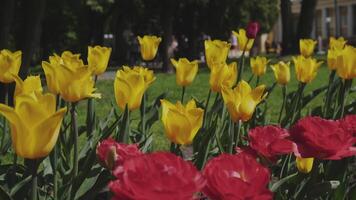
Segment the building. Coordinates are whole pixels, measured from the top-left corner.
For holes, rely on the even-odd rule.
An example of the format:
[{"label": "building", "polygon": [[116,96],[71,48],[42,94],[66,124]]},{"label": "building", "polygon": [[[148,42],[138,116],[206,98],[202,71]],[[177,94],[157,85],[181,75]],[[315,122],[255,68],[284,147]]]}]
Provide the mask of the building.
[{"label": "building", "polygon": [[[334,4],[335,0],[318,0],[315,13],[314,25],[311,37],[324,44],[319,44],[319,50],[325,49],[327,45],[327,41],[329,37],[337,35],[336,24],[336,14]],[[356,44],[356,0],[336,0],[339,15],[338,19],[339,23],[339,35],[342,36],[348,40],[350,44]],[[269,40],[279,43],[282,41],[282,28],[281,17],[279,17],[278,21],[270,34],[266,38],[267,42]],[[292,4],[292,13],[294,17],[295,27],[297,24],[301,7],[301,0],[291,0]]]}]

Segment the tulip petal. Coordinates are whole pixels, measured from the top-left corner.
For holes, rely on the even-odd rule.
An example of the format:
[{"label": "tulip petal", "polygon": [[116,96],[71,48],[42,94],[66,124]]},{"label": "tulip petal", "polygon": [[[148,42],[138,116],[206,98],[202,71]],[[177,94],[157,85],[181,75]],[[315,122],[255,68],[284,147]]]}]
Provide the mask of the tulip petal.
[{"label": "tulip petal", "polygon": [[256,103],[258,103],[263,99],[263,95],[265,90],[265,85],[260,85],[254,89],[251,94],[253,99]]},{"label": "tulip petal", "polygon": [[0,104],[0,114],[4,116],[10,123],[11,127],[11,133],[12,143],[17,154],[21,152],[22,152],[22,147],[21,142],[19,142],[18,138],[25,139],[27,136],[26,128],[24,124],[21,119],[15,111],[14,109],[4,104]]},{"label": "tulip petal", "polygon": [[195,135],[191,136],[192,132],[192,128],[190,123],[186,116],[174,110],[169,110],[167,114],[166,129],[166,134],[168,138],[172,141],[174,141],[179,144],[185,145],[190,143],[193,142],[188,139],[193,138],[194,138]]},{"label": "tulip petal", "polygon": [[36,126],[32,135],[32,140],[27,144],[28,146],[28,150],[26,158],[32,158],[32,159],[44,157],[50,153],[50,152],[53,148],[56,142],[58,137],[61,124],[62,121],[64,116],[67,111],[67,108],[62,108],[37,126]]},{"label": "tulip petal", "polygon": [[166,100],[162,99],[160,100],[162,107],[162,120],[163,124],[166,124],[167,122],[167,115],[169,110],[174,109],[175,109],[175,108],[174,104],[173,104]]}]

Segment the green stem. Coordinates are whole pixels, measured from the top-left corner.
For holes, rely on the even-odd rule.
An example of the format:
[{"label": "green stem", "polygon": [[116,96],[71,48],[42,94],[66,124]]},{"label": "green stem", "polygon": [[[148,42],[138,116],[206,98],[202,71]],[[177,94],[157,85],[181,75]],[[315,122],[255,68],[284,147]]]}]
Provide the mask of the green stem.
[{"label": "green stem", "polygon": [[305,87],[305,83],[301,83],[300,81],[299,85],[297,93],[296,92],[294,99],[295,97],[295,104],[293,105],[293,109],[291,115],[292,115],[291,119],[290,124],[293,124],[295,121],[297,116],[300,111],[300,110],[299,106],[300,102],[303,92],[303,91]]},{"label": "green stem", "polygon": [[237,83],[241,80],[244,66],[245,59],[245,55],[246,49],[250,39],[248,39],[243,49],[243,51],[241,57],[240,63],[241,63],[240,67],[238,69],[237,80],[236,84]]},{"label": "green stem", "polygon": [[233,149],[235,138],[234,128],[235,124],[232,120],[230,120],[229,125],[229,131],[230,135],[229,133],[230,138],[229,149],[229,153],[232,154],[233,150]]},{"label": "green stem", "polygon": [[248,80],[247,82],[250,83],[254,77],[254,74],[252,74]]},{"label": "green stem", "polygon": [[31,196],[31,200],[38,200],[37,195],[37,181],[38,177],[37,174],[38,166],[39,164],[37,160],[31,160],[32,165],[31,168],[32,181],[31,186],[32,184]]},{"label": "green stem", "polygon": [[145,135],[146,131],[145,124],[146,120],[145,122],[145,115],[146,109],[145,111],[146,105],[146,93],[144,93],[141,103],[141,110],[140,108],[141,114],[140,112],[141,116],[141,130],[143,135]]},{"label": "green stem", "polygon": [[329,76],[329,82],[327,91],[325,100],[325,104],[323,112],[323,116],[324,118],[327,117],[327,114],[329,111],[331,101],[331,97],[334,95],[331,93],[331,87],[333,83],[335,78],[336,70],[332,70],[332,71]]},{"label": "green stem", "polygon": [[348,97],[349,90],[352,84],[352,79],[348,79],[350,80],[344,80],[342,91],[342,99],[340,103],[341,103],[340,106],[341,111],[340,112],[340,117],[341,119],[344,115],[345,110],[345,106],[347,99],[347,95]]},{"label": "green stem", "polygon": [[77,118],[76,107],[77,103],[72,103],[71,108],[71,124],[73,140],[74,146],[73,145],[74,154],[73,165],[72,174],[72,178],[74,178],[77,176],[78,172],[78,133]]},{"label": "green stem", "polygon": [[87,135],[90,136],[91,136],[94,130],[95,124],[95,102],[93,98],[89,98],[87,101],[87,117],[86,121]]},{"label": "green stem", "polygon": [[286,170],[288,171],[287,169],[289,168],[289,164],[292,154],[289,154],[284,157],[283,162],[282,168],[280,174],[280,179],[284,177]]},{"label": "green stem", "polygon": [[126,120],[122,123],[124,123],[124,129],[123,127],[122,132],[121,134],[123,137],[123,143],[128,144],[129,144],[130,140],[130,110],[128,109],[128,105],[126,105],[125,110],[125,114],[123,115],[127,115],[123,118]]},{"label": "green stem", "polygon": [[211,89],[209,89],[208,95],[204,111],[203,119],[203,123],[202,127],[204,128],[206,123],[206,119],[208,107],[211,95]]},{"label": "green stem", "polygon": [[221,154],[222,153],[224,152],[224,149],[221,141],[221,137],[223,132],[225,128],[225,122],[224,124],[226,112],[226,107],[227,106],[223,105],[223,109],[221,115],[219,125],[220,126],[219,129],[215,135],[217,144]]},{"label": "green stem", "polygon": [[235,143],[234,148],[238,147],[238,145],[240,141],[239,142],[240,138],[241,129],[242,123],[242,122],[243,121],[239,120],[237,126],[237,133],[235,130],[234,133],[235,133],[234,138]]},{"label": "green stem", "polygon": [[58,199],[58,182],[57,171],[58,159],[57,155],[58,157],[58,142],[57,142],[54,147],[54,153],[53,151],[54,156],[54,160],[53,163],[54,167],[53,172],[53,197],[54,199]]},{"label": "green stem", "polygon": [[181,103],[184,104],[184,99],[185,91],[186,87],[184,86],[183,85],[182,90]]},{"label": "green stem", "polygon": [[257,76],[256,81],[256,88],[258,85],[260,80],[260,76]]},{"label": "green stem", "polygon": [[278,124],[282,123],[281,122],[282,117],[284,108],[285,106],[287,95],[286,96],[287,92],[287,87],[288,86],[284,85],[282,87],[282,93],[283,99],[281,108],[279,114],[278,120]]}]

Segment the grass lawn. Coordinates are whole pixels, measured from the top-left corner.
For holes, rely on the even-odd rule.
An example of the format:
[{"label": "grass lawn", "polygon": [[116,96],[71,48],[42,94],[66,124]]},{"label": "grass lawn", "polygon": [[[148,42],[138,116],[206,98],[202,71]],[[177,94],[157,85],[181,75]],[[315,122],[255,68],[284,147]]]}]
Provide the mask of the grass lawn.
[{"label": "grass lawn", "polygon": [[[182,89],[176,85],[175,74],[171,74],[157,73],[156,75],[157,79],[148,90],[147,95],[148,93],[149,102],[152,102],[156,97],[164,92],[167,92],[167,99],[173,102],[180,100]],[[113,88],[113,80],[100,80],[97,84],[98,92],[102,93],[102,99],[96,101],[97,116],[102,119],[110,112],[112,105],[116,106]],[[200,100],[204,100],[207,98],[209,86],[209,71],[206,67],[198,69],[200,70],[192,85],[187,88],[185,99],[186,100],[193,96]],[[272,122],[276,122],[278,117],[279,110],[282,103],[282,99],[281,88],[277,85],[273,92],[270,95],[267,101],[268,105],[267,115]],[[163,127],[161,121],[157,121],[151,129],[154,133],[154,148],[157,150],[167,150],[169,145],[168,141],[165,137]],[[306,86],[305,92],[307,93],[322,86],[327,85],[328,81],[329,71],[324,64],[319,70],[317,77],[312,82]],[[272,70],[268,68],[267,73],[260,79],[260,83],[270,86],[274,83],[275,79]],[[296,90],[298,82],[296,80],[293,66],[291,67],[291,81],[288,85],[288,91],[292,91]],[[84,101],[79,106],[79,119],[80,123],[85,123],[86,102]],[[305,111],[309,109],[323,104],[323,94],[321,94],[308,105]],[[132,126],[135,127],[137,125],[139,118],[139,109],[131,115],[133,120]],[[243,80],[248,80],[251,76],[251,70],[247,66],[243,75]],[[356,99],[355,93],[349,96],[348,100]],[[250,84],[254,87],[257,80],[253,79]],[[215,94],[211,96],[214,98]]]}]

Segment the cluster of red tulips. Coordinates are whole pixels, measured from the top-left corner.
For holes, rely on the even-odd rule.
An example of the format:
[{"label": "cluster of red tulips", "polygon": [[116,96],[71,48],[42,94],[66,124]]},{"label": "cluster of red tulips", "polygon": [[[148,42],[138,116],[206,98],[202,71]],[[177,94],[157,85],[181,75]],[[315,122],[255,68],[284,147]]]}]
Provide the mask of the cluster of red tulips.
[{"label": "cluster of red tulips", "polygon": [[[201,199],[205,198],[230,200],[245,199],[251,199],[260,200],[273,198],[273,193],[267,188],[271,178],[269,167],[272,167],[281,155],[292,153],[297,157],[308,158],[314,158],[318,160],[337,160],[351,156],[356,155],[356,136],[356,115],[349,115],[340,120],[328,120],[317,117],[306,117],[300,120],[288,130],[275,126],[261,126],[250,130],[248,134],[249,145],[244,148],[236,150],[237,154],[222,154],[209,160],[200,173],[190,161],[186,161],[181,157],[168,152],[142,153],[135,144],[128,145],[109,139],[102,141],[97,148],[97,155],[102,165],[111,171],[115,179],[108,185],[114,195],[114,199],[140,199],[144,200],[153,199]],[[309,172],[314,162],[310,165],[297,162],[298,168],[301,172]]]}]

